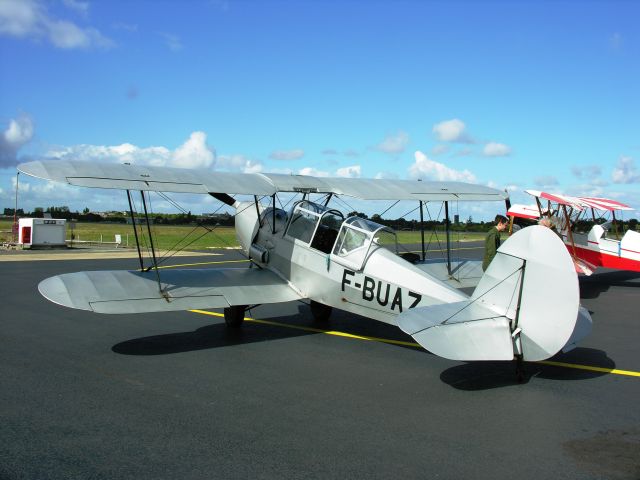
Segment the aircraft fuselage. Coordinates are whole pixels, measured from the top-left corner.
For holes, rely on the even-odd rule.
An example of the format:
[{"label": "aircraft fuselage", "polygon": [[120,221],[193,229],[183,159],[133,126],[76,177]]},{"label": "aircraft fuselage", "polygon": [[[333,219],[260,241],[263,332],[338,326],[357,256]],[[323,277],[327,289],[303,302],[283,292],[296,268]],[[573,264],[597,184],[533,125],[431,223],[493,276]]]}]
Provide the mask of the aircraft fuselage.
[{"label": "aircraft fuselage", "polygon": [[[309,203],[295,206],[290,215],[273,221],[273,210],[262,211],[260,222],[255,208],[238,209],[237,233],[253,235],[251,243],[246,237],[239,240],[245,250],[260,267],[270,269],[289,282],[290,286],[304,297],[322,304],[370,317],[383,322],[396,325],[395,317],[408,309],[463,300],[467,297],[462,293],[430,276],[379,243],[377,226],[387,234],[393,234],[389,229],[354,217],[340,221],[336,211],[330,212],[337,220],[324,229],[323,221],[327,212],[320,206],[317,221],[302,206],[312,207]],[[333,242],[323,244],[317,237],[328,232]],[[310,220],[305,226],[310,232],[297,228],[295,221]],[[353,239],[362,239],[362,245],[353,247]],[[308,214],[306,218],[301,218],[300,214]]]}]

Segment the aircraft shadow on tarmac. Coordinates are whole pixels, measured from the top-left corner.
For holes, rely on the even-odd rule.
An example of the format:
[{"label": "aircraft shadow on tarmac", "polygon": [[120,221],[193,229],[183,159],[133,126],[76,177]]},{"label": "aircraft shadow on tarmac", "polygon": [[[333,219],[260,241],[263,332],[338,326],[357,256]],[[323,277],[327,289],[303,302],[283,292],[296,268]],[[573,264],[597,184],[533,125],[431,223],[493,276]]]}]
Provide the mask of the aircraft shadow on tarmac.
[{"label": "aircraft shadow on tarmac", "polygon": [[[330,322],[313,322],[308,306],[300,304],[296,313],[269,319],[269,315],[258,315],[261,320],[278,322],[286,326],[245,321],[241,329],[229,329],[221,318],[217,323],[204,326],[192,331],[164,334],[137,338],[118,343],[111,348],[113,352],[125,355],[163,355],[299,337],[319,334],[326,330],[337,330],[357,336],[373,337],[403,341],[411,343],[411,339],[395,327],[345,312],[335,311]],[[556,380],[584,380],[599,377],[609,373],[528,362],[523,363],[523,378],[519,382],[516,372],[516,363],[512,361],[465,362],[444,370],[440,376],[443,382],[457,389],[471,391],[507,387],[529,382],[533,377]],[[578,347],[570,352],[557,355],[550,360],[564,363],[595,366],[611,370],[616,368],[615,362],[602,350]],[[408,345],[391,345],[395,348],[405,348],[419,351],[431,357],[431,352]]]},{"label": "aircraft shadow on tarmac", "polygon": [[[329,322],[314,322],[307,304],[299,304],[296,309],[297,313],[291,310],[289,315],[279,315],[271,318],[267,315],[255,315],[260,321],[280,323],[287,326],[265,323],[243,322],[242,328],[234,329],[227,327],[222,319],[217,323],[201,327],[193,331],[163,334],[133,339],[116,344],[112,348],[113,352],[126,355],[163,355],[246,344],[320,334],[326,330],[339,330],[351,335],[375,337],[408,342],[413,340],[396,327],[345,312],[335,310]],[[399,346],[401,348],[416,348]]]},{"label": "aircraft shadow on tarmac", "polygon": [[[443,371],[440,377],[442,381],[457,389],[470,391],[483,390],[512,386],[527,383],[534,377],[546,379],[567,381],[572,380],[587,380],[609,374],[604,372],[550,365],[534,362],[525,362],[523,366],[524,374],[522,381],[518,381],[515,362],[487,361],[489,362],[471,362],[456,366]],[[578,347],[570,352],[554,356],[551,361],[571,364],[588,365],[612,370],[616,368],[615,362],[602,350]]]},{"label": "aircraft shadow on tarmac", "polygon": [[640,281],[633,281],[640,279],[640,272],[627,271],[621,270],[614,270],[601,273],[596,273],[590,276],[579,276],[581,298],[586,299],[593,299],[598,298],[600,294],[607,291],[612,287],[616,286],[640,288]]},{"label": "aircraft shadow on tarmac", "polygon": [[[299,330],[268,325],[261,325],[245,321],[242,328],[230,328],[223,322],[201,327],[193,331],[163,334],[133,339],[116,344],[112,348],[113,352],[126,355],[163,355],[223,347],[304,336],[316,334],[315,332]],[[283,323],[294,320],[282,316],[279,321]]]}]

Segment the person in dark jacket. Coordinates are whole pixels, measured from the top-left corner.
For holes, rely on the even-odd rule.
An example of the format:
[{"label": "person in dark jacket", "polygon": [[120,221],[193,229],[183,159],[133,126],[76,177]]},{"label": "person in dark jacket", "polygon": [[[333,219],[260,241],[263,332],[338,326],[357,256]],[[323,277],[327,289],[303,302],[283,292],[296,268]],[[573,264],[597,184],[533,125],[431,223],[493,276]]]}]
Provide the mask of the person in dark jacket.
[{"label": "person in dark jacket", "polygon": [[506,229],[508,224],[505,216],[498,214],[495,218],[495,225],[489,231],[485,241],[485,252],[482,267],[483,271],[485,271],[495,256],[498,248],[500,245],[500,233]]}]

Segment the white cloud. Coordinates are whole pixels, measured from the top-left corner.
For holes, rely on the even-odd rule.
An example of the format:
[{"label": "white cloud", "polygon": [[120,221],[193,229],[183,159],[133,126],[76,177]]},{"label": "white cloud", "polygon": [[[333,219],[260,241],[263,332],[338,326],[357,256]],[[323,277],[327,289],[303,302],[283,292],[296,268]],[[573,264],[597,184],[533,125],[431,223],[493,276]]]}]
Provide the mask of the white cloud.
[{"label": "white cloud", "polygon": [[14,166],[17,162],[17,153],[20,148],[32,139],[34,131],[34,127],[31,118],[24,114],[15,119],[10,120],[8,127],[0,136],[0,168]]},{"label": "white cloud", "polygon": [[[100,33],[97,29],[90,27],[83,28],[70,21],[52,17],[41,2],[34,0],[1,0],[0,5],[0,35],[22,38],[39,39],[44,38],[57,48],[66,49],[80,49],[101,48],[106,49],[114,46],[114,42]],[[84,2],[77,2],[72,1],[69,3],[75,5],[81,9]]]},{"label": "white cloud", "polygon": [[622,156],[613,170],[612,175],[612,179],[614,183],[620,183],[627,184],[640,182],[640,173],[636,168],[633,158],[626,156]]},{"label": "white cloud", "polygon": [[304,175],[320,177],[328,177],[330,176],[329,172],[323,171],[318,170],[312,167],[307,167],[300,169],[298,172],[299,175]]},{"label": "white cloud", "polygon": [[398,154],[404,152],[405,149],[409,142],[409,135],[406,133],[401,131],[394,135],[390,135],[386,136],[384,140],[379,144],[375,148],[375,149],[384,153],[391,154]]},{"label": "white cloud", "polygon": [[37,32],[40,14],[40,8],[36,3],[28,0],[5,0],[0,3],[0,34],[20,37]]},{"label": "white cloud", "polygon": [[443,121],[433,126],[432,132],[434,133],[439,141],[463,143],[474,143],[474,139],[465,132],[467,126],[460,119],[453,119],[451,120]]},{"label": "white cloud", "polygon": [[272,152],[269,156],[269,158],[276,160],[288,161],[297,160],[304,157],[304,150],[300,149],[294,149],[292,150],[279,150]]},{"label": "white cloud", "polygon": [[467,170],[459,171],[450,168],[443,164],[430,159],[422,151],[416,151],[414,155],[416,161],[409,167],[409,176],[414,179],[420,179],[442,181],[460,181],[472,183],[476,183],[476,178],[474,174]]},{"label": "white cloud", "polygon": [[102,35],[99,31],[94,28],[81,28],[69,21],[50,21],[48,25],[49,38],[52,44],[57,47],[63,49],[73,49],[77,48],[84,49],[88,49],[95,46],[96,47],[107,49],[114,45],[112,41]]},{"label": "white cloud", "polygon": [[601,175],[602,170],[599,165],[586,165],[584,166],[571,166],[571,173],[578,178],[585,178],[589,179],[591,178],[595,178]]},{"label": "white cloud", "polygon": [[493,157],[503,156],[507,156],[511,154],[511,148],[507,145],[495,142],[488,142],[483,149],[483,155]]},{"label": "white cloud", "polygon": [[399,175],[393,172],[392,172],[382,171],[384,172],[379,172],[373,177],[376,179],[399,179]]},{"label": "white cloud", "polygon": [[201,131],[196,131],[191,134],[189,139],[181,146],[176,149],[172,157],[171,162],[173,166],[184,168],[209,168],[214,164],[215,158],[215,151],[206,144],[206,134]]},{"label": "white cloud", "polygon": [[84,2],[77,0],[63,0],[63,3],[66,7],[84,15],[88,13],[89,7],[89,2]]},{"label": "white cloud", "polygon": [[263,171],[263,165],[258,161],[256,161],[239,154],[233,155],[220,155],[217,159],[216,165],[217,169],[247,173],[258,173]]},{"label": "white cloud", "polygon": [[349,166],[337,169],[336,174],[338,177],[355,178],[359,178],[361,175],[361,165],[352,165],[354,166]]},{"label": "white cloud", "polygon": [[197,130],[191,134],[184,144],[172,151],[162,146],[156,146],[141,148],[129,143],[113,146],[78,145],[72,146],[53,147],[44,155],[51,159],[70,160],[94,162],[128,163],[141,165],[158,166],[167,166],[183,168],[211,168],[215,163],[216,158],[215,150],[206,143],[206,133]]}]

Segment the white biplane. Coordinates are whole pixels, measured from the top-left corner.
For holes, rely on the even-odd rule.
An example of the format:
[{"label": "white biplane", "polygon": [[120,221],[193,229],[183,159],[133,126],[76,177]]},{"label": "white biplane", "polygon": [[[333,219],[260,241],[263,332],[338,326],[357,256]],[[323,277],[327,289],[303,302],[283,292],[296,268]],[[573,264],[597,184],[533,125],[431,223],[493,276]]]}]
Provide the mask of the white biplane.
[{"label": "white biplane", "polygon": [[[460,360],[543,360],[571,347],[590,330],[591,317],[579,304],[578,282],[570,255],[555,233],[538,225],[521,231],[504,242],[470,297],[452,286],[448,275],[427,262],[412,263],[400,257],[394,230],[359,217],[348,217],[327,204],[337,195],[367,200],[400,200],[430,202],[505,200],[506,193],[488,187],[455,182],[436,182],[335,178],[272,174],[244,174],[126,165],[55,161],[24,163],[17,168],[24,174],[79,186],[126,190],[131,206],[131,191],[148,191],[209,194],[234,208],[236,232],[242,251],[251,261],[250,268],[172,270],[159,272],[153,253],[154,265],[140,271],[92,271],[58,275],[40,282],[39,291],[50,301],[68,307],[109,314],[222,308],[228,326],[240,326],[249,305],[307,300],[316,319],[327,319],[334,307],[400,327],[426,349],[445,358]],[[289,212],[277,207],[276,197],[291,191],[302,195]],[[233,199],[232,194],[253,196],[253,202]],[[324,202],[311,201],[311,194],[324,194]],[[262,206],[260,199],[269,199],[270,206]]]},{"label": "white biplane", "polygon": [[[532,190],[525,191],[536,198],[536,206],[514,205],[507,211],[512,223],[514,217],[533,219],[545,217],[550,219],[574,260],[576,272],[590,275],[599,267],[611,268],[634,271],[640,271],[640,233],[629,229],[621,238],[617,231],[616,211],[632,211],[631,207],[615,200],[596,197],[578,197]],[[582,221],[594,224],[587,233],[576,232],[576,227]],[[609,220],[599,225],[596,211],[610,214]]]}]

